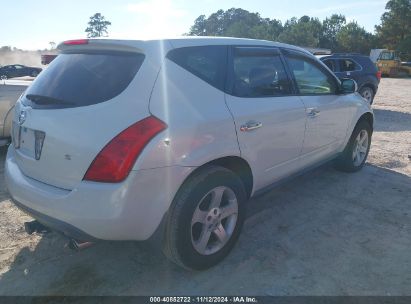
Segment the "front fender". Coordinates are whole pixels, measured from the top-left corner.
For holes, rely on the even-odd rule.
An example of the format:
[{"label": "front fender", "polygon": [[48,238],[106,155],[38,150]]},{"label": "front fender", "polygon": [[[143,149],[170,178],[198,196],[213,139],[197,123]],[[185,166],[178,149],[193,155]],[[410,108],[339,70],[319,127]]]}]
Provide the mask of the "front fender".
[{"label": "front fender", "polygon": [[348,127],[346,135],[343,146],[342,145],[341,151],[344,150],[344,149],[348,142],[357,124],[362,117],[367,114],[367,113],[371,115],[373,120],[373,125],[375,125],[375,117],[372,109],[370,104],[363,99],[359,94],[360,93],[356,93],[351,95],[350,98],[349,102],[350,102],[353,109],[351,118]]}]

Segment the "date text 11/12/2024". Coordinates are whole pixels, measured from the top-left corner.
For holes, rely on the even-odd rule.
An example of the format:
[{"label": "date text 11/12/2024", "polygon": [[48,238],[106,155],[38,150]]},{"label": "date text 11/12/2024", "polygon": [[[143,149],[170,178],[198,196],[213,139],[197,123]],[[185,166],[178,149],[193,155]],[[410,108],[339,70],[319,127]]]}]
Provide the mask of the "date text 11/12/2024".
[{"label": "date text 11/12/2024", "polygon": [[251,297],[237,296],[230,297],[222,296],[224,297],[209,296],[211,297],[205,296],[188,297],[180,296],[174,296],[170,297],[150,297],[150,303],[258,303],[258,301],[255,297]]}]

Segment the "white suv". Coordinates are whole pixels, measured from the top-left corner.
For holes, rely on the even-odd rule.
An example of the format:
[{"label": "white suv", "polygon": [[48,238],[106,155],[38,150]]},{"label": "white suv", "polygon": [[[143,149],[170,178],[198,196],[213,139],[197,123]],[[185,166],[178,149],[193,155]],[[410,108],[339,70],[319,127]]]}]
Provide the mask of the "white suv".
[{"label": "white suv", "polygon": [[135,240],[160,239],[165,253],[171,260],[186,268],[204,269],[217,263],[227,255],[237,240],[244,220],[247,200],[280,180],[335,158],[337,167],[346,171],[357,171],[363,166],[369,150],[373,126],[373,115],[369,105],[355,90],[355,82],[348,79],[341,82],[314,56],[297,47],[265,41],[227,38],[185,38],[178,39],[141,41],[107,40],[102,39],[66,41],[59,46],[61,53],[33,83],[16,104],[13,126],[13,143],[8,150],[5,173],[9,191],[16,205],[45,225],[78,240]]}]

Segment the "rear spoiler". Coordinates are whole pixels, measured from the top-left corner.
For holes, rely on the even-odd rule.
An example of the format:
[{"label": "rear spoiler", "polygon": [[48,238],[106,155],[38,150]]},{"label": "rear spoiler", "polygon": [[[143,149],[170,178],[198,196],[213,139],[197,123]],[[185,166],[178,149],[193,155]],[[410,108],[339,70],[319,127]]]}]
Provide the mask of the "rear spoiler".
[{"label": "rear spoiler", "polygon": [[67,53],[80,51],[104,51],[102,50],[110,51],[131,52],[138,53],[142,53],[142,50],[131,45],[123,40],[99,39],[79,39],[75,40],[68,40],[63,42],[58,45],[57,49],[63,53]]}]

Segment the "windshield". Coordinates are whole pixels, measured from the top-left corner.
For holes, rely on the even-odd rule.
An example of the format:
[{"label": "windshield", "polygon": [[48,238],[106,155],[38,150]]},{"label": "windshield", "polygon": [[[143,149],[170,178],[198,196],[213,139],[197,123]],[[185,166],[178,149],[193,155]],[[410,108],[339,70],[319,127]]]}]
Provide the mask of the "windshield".
[{"label": "windshield", "polygon": [[393,52],[382,52],[379,59],[382,60],[394,60],[395,58],[395,53]]}]

